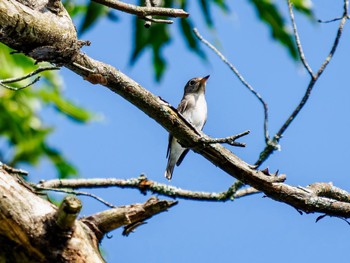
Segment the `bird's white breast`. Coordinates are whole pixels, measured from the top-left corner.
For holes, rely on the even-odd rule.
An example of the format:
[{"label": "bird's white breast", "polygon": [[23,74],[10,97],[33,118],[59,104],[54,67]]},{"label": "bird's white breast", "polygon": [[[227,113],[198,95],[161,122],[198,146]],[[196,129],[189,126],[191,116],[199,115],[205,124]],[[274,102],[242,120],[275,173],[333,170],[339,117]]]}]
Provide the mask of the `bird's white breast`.
[{"label": "bird's white breast", "polygon": [[202,94],[196,94],[192,95],[192,100],[191,102],[195,105],[189,111],[184,114],[184,116],[188,121],[192,123],[192,125],[201,130],[203,127],[206,121],[207,117],[207,104],[206,102],[204,93],[200,93]]}]

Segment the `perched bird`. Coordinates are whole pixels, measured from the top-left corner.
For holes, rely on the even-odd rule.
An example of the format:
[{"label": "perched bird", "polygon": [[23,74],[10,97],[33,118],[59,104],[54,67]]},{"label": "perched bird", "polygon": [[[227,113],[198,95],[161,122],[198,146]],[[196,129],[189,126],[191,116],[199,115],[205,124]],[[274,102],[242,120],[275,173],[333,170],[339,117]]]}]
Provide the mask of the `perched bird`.
[{"label": "perched bird", "polygon": [[[188,81],[184,89],[184,94],[182,99],[177,109],[181,113],[185,119],[193,125],[197,130],[202,130],[207,118],[207,105],[205,97],[205,92],[206,82],[209,78],[209,74],[208,76],[201,78],[200,77],[194,78]],[[167,155],[168,161],[165,173],[165,177],[169,180],[171,180],[175,164],[179,166],[187,153],[188,153],[189,149],[183,148],[171,134],[169,134],[169,142],[167,151]]]}]

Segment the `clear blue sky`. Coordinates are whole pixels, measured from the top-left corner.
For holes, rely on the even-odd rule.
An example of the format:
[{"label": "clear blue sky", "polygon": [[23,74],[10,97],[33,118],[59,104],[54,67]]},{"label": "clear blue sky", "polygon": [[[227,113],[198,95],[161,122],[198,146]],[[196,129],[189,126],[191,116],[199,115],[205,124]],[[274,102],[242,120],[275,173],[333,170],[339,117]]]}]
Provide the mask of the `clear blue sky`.
[{"label": "clear blue sky", "polygon": [[[295,209],[285,204],[276,202],[259,194],[231,202],[223,203],[197,202],[180,200],[179,204],[168,212],[155,217],[128,237],[121,236],[122,228],[110,233],[113,237],[103,239],[102,247],[108,262],[320,262],[343,262],[349,258],[348,245],[350,228],[343,220],[327,217],[315,224],[318,214],[301,216]],[[254,163],[264,145],[262,126],[263,114],[261,106],[221,61],[203,46],[207,52],[209,63],[205,63],[187,50],[179,34],[179,20],[170,27],[174,37],[172,43],[163,50],[168,63],[168,68],[161,83],[156,83],[153,78],[150,53],[145,53],[134,67],[129,66],[133,29],[130,15],[120,14],[118,24],[105,20],[82,37],[91,41],[92,45],[83,50],[91,57],[111,64],[133,78],[146,88],[176,106],[181,98],[185,81],[196,76],[211,75],[207,85],[208,119],[204,131],[214,137],[224,137],[250,129],[252,134],[240,140],[248,143],[245,149],[229,148],[248,163]],[[77,165],[82,176],[87,178],[100,177],[131,178],[144,173],[152,180],[167,183],[163,175],[166,164],[167,132],[154,121],[117,95],[100,86],[93,86],[67,70],[62,70],[65,82],[65,92],[71,99],[103,116],[101,120],[84,126],[73,123],[49,111],[44,114],[48,122],[57,125],[57,131],[51,136],[51,143],[59,147],[69,159]],[[328,68],[317,84],[309,102],[281,140],[281,151],[275,154],[263,165],[286,174],[288,184],[305,186],[315,182],[331,182],[348,191],[350,184],[348,171],[350,122],[348,115],[350,111],[348,75],[350,33],[346,25],[338,51]],[[246,1],[235,1],[230,6],[232,12],[226,16],[213,7],[216,29],[208,32],[198,12],[198,7],[193,0],[189,10],[197,28],[207,39],[219,45],[220,49],[270,105],[270,133],[274,134],[289,115],[304,93],[309,78],[302,66],[292,61],[284,48],[272,40],[266,26],[259,22],[253,9]],[[171,185],[187,189],[206,191],[224,191],[235,180],[197,154],[190,152],[180,167],[176,167]],[[316,70],[330,49],[338,23],[324,24],[311,23],[306,18],[296,15],[297,22],[306,56],[311,66]],[[135,190],[109,189],[92,191],[118,206],[146,201],[149,196],[144,196]],[[329,19],[342,15],[342,1],[314,1],[317,18]],[[37,181],[54,177],[54,170],[44,160],[32,173],[31,179]],[[83,215],[87,215],[107,208],[93,200],[82,198],[84,206]],[[283,12],[287,12],[286,5],[282,5]]]}]

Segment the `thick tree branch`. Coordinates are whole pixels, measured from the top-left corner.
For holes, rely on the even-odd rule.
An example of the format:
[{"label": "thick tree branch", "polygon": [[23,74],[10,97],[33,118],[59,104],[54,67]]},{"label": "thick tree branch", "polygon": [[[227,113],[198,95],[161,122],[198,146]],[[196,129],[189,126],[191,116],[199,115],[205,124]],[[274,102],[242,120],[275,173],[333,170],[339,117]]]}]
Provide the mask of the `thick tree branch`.
[{"label": "thick tree branch", "polygon": [[[51,62],[58,62],[53,60],[58,57],[63,61],[70,61],[79,48],[79,44],[74,24],[66,11],[60,16],[46,10],[44,6],[36,6],[36,10],[14,0],[0,0],[0,41],[6,44],[12,48],[29,55],[35,59],[41,61],[44,56],[51,58]],[[45,1],[40,1],[41,4],[45,4]]]},{"label": "thick tree branch", "polygon": [[67,231],[71,231],[73,228],[75,224],[75,220],[76,220],[79,214],[82,207],[81,201],[77,198],[74,196],[66,196],[61,203],[57,211],[55,216],[57,225],[63,230]]},{"label": "thick tree branch", "polygon": [[[76,220],[72,221],[70,216],[61,216],[59,220],[65,230],[70,229],[69,234],[57,225],[57,214],[62,214],[57,212],[57,207],[37,195],[30,185],[29,185],[19,176],[7,174],[5,170],[0,169],[0,191],[1,195],[0,202],[0,262],[33,262],[37,263],[44,262],[89,262],[93,263],[104,262],[98,250],[98,242],[91,231],[82,223]],[[74,229],[71,228],[74,221]]]},{"label": "thick tree branch", "polygon": [[146,203],[118,207],[108,210],[77,220],[81,205],[80,201],[75,196],[69,196],[64,199],[59,208],[38,196],[34,188],[17,175],[10,175],[0,167],[0,191],[1,195],[0,202],[0,262],[74,262],[95,263],[104,262],[99,252],[98,245],[104,233],[125,225],[127,233],[131,231],[145,220],[174,206],[177,202],[160,200],[152,196]]}]

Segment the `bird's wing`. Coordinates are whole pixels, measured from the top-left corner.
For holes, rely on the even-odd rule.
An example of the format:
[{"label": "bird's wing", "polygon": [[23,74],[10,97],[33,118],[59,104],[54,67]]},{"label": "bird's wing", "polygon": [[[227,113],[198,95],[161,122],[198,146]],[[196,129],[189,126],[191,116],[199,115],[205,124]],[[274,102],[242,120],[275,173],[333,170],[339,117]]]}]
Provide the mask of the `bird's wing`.
[{"label": "bird's wing", "polygon": [[169,132],[168,144],[166,156],[167,159],[169,155],[171,150],[171,144],[173,137]]},{"label": "bird's wing", "polygon": [[185,99],[183,98],[178,106],[177,110],[182,114],[183,114],[190,105],[189,105],[190,103],[188,99]]},{"label": "bird's wing", "polygon": [[[178,112],[180,112],[182,114],[184,113],[190,104],[189,100],[185,100],[183,98],[177,108]],[[169,155],[171,150],[171,144],[173,137],[169,132],[169,134],[168,145],[166,157],[168,158]],[[186,154],[187,154],[188,150],[186,150],[180,157],[177,163],[178,166],[182,161]]]},{"label": "bird's wing", "polygon": [[176,161],[176,166],[179,166],[189,151],[189,149],[186,149],[179,158],[177,162]]}]

